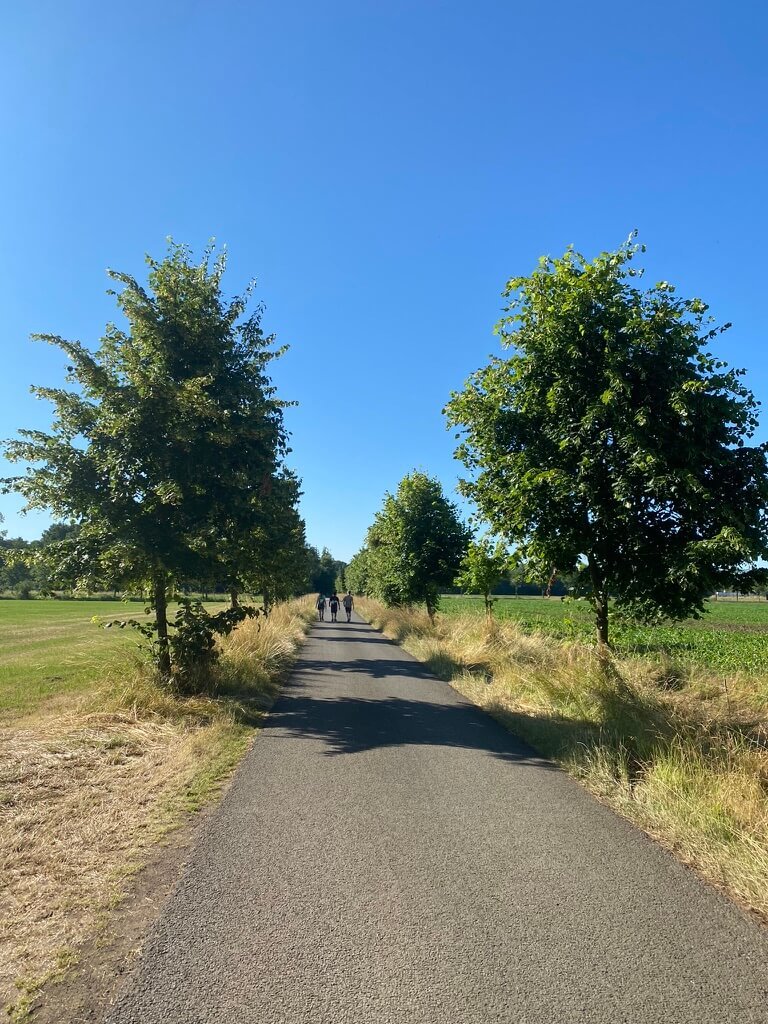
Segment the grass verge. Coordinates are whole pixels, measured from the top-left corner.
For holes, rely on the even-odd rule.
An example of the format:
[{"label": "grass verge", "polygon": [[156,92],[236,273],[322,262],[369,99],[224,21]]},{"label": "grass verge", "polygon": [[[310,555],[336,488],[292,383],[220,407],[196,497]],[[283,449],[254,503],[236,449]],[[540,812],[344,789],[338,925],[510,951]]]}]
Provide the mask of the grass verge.
[{"label": "grass verge", "polygon": [[768,920],[768,696],[764,680],[744,674],[718,675],[694,665],[638,658],[616,658],[607,671],[589,646],[524,632],[511,621],[489,623],[476,616],[439,616],[433,627],[425,614],[407,609],[387,609],[373,600],[358,600],[359,611],[452,686],[567,770],[597,796],[656,838],[743,904]]},{"label": "grass verge", "polygon": [[212,800],[243,755],[264,712],[269,707],[314,615],[311,598],[276,607],[268,620],[248,620],[226,640],[220,661],[205,681],[206,695],[185,697],[163,688],[146,664],[130,659],[119,669],[116,663],[86,691],[38,705],[33,712],[1,723],[0,740],[0,1005],[5,1001],[10,1019],[23,1020],[43,983],[62,977],[76,960],[76,950],[103,924],[106,914],[129,892],[131,878],[165,835],[193,812]]}]

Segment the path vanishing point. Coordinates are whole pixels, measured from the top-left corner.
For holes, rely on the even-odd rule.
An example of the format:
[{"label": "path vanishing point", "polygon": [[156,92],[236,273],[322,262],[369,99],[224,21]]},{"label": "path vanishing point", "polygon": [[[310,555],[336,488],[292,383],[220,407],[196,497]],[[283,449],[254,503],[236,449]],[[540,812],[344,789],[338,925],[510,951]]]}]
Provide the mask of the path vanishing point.
[{"label": "path vanishing point", "polygon": [[420,666],[411,656],[356,617],[352,623],[318,623],[307,640],[291,678],[217,811],[208,819],[183,876],[145,944],[143,953],[106,1020],[111,1024],[487,1024],[570,1024],[574,1022],[694,1024],[768,1022],[768,933],[660,848]]}]

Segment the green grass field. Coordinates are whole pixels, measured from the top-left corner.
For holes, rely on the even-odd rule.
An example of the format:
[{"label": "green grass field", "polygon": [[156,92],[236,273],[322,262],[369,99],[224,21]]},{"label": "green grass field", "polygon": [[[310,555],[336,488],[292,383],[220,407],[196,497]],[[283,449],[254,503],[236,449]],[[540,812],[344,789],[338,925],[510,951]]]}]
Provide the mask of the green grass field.
[{"label": "green grass field", "polygon": [[0,600],[0,714],[17,716],[31,711],[48,698],[85,690],[117,664],[138,656],[139,635],[129,627],[104,630],[92,622],[96,615],[106,620],[143,618],[144,607],[141,603],[104,600]]},{"label": "green grass field", "polygon": [[[720,671],[759,674],[768,672],[768,601],[711,601],[703,619],[656,626],[646,626],[616,618],[612,625],[612,642],[618,654],[673,658]],[[535,597],[503,597],[493,605],[496,618],[515,620],[525,632],[541,632],[561,639],[594,642],[594,622],[588,602]],[[484,614],[483,598],[444,596],[440,609],[445,615]]]}]

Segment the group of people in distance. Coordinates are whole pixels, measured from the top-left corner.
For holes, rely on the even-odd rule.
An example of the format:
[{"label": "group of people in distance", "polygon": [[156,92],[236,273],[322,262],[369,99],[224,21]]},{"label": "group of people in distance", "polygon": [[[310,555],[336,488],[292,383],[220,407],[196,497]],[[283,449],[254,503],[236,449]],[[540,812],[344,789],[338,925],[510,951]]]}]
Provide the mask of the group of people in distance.
[{"label": "group of people in distance", "polygon": [[350,591],[340,599],[335,590],[327,600],[324,594],[320,593],[317,598],[316,605],[319,620],[324,622],[326,604],[328,605],[331,615],[331,621],[336,623],[339,606],[342,603],[347,617],[347,622],[351,622],[351,615],[354,605],[354,600]]}]

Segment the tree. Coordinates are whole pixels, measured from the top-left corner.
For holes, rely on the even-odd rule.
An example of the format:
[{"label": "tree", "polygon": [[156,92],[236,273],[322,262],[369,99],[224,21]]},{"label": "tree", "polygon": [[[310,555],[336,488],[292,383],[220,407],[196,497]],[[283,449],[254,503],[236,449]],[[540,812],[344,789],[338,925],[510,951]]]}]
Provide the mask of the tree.
[{"label": "tree", "polygon": [[354,555],[348,565],[346,571],[346,582],[349,589],[356,595],[367,595],[369,592],[369,551],[366,545],[361,550]]},{"label": "tree", "polygon": [[323,594],[330,594],[335,590],[341,567],[345,564],[335,559],[326,546],[319,556],[316,548],[310,548],[310,586],[312,591]]},{"label": "tree", "polygon": [[[8,538],[6,530],[0,530],[0,590],[16,591],[19,596],[29,597],[36,581],[31,578],[31,571],[29,565],[29,556],[30,544],[22,538]],[[0,514],[0,524],[4,519]]]},{"label": "tree", "polygon": [[492,617],[494,598],[491,596],[494,590],[510,571],[510,557],[503,543],[499,541],[494,545],[489,537],[484,537],[470,543],[461,566],[461,571],[455,581],[456,585],[469,593],[481,593],[484,598],[486,614],[488,618]]},{"label": "tree", "polygon": [[[261,330],[261,308],[244,317],[253,286],[242,296],[226,302],[220,289],[227,260],[209,248],[200,264],[194,264],[187,248],[172,244],[163,262],[149,258],[149,290],[125,273],[108,272],[123,289],[115,296],[129,329],[109,324],[96,352],[54,335],[35,336],[62,349],[69,360],[67,378],[77,390],[33,388],[35,394],[54,403],[53,432],[21,431],[21,439],[6,443],[7,458],[33,464],[27,474],[5,482],[25,496],[28,508],[46,508],[81,527],[67,542],[74,566],[79,560],[81,585],[118,581],[121,585],[150,583],[155,619],[157,661],[163,676],[170,674],[172,649],[166,605],[174,582],[223,578],[234,588],[244,567],[239,563],[241,538],[260,526],[263,498],[268,494],[287,448],[281,408],[265,370],[270,360],[280,354]],[[219,617],[221,628],[230,628],[237,616]]]},{"label": "tree", "polygon": [[468,544],[470,533],[460,520],[456,507],[444,497],[440,482],[420,472],[414,472],[401,480],[396,495],[387,494],[384,503],[367,534],[369,583],[372,593],[390,605],[424,602],[431,620],[439,604],[440,587],[452,586]]},{"label": "tree", "polygon": [[528,567],[520,556],[519,551],[515,551],[510,557],[508,563],[507,578],[514,591],[515,596],[519,595],[519,587],[528,583],[530,573]]},{"label": "tree", "polygon": [[472,475],[460,485],[499,535],[521,547],[522,555],[549,572],[578,573],[593,604],[599,644],[608,645],[609,598],[643,621],[701,615],[705,597],[720,586],[748,586],[764,573],[751,567],[766,551],[766,446],[745,444],[756,428],[756,400],[735,371],[704,348],[729,326],[715,327],[702,300],[678,298],[667,281],[643,291],[634,282],[642,273],[631,265],[639,249],[631,239],[615,253],[603,253],[591,263],[570,248],[561,259],[543,258],[532,276],[511,279],[504,294],[510,300],[496,331],[513,355],[494,359],[470,378],[463,391],[452,395],[446,409],[449,425],[460,429],[458,455]]},{"label": "tree", "polygon": [[40,545],[45,546],[63,541],[71,538],[77,535],[79,528],[77,524],[67,523],[52,523],[43,533],[40,539]]},{"label": "tree", "polygon": [[347,591],[347,585],[346,572],[348,563],[341,561],[336,562],[337,567],[335,585],[335,591],[343,593]]},{"label": "tree", "polygon": [[298,479],[287,470],[274,479],[269,496],[262,501],[262,522],[258,530],[254,530],[244,541],[243,567],[242,576],[246,589],[252,593],[262,595],[264,613],[268,614],[274,603],[306,591],[308,586],[307,553],[304,523],[297,509],[300,494]]}]

